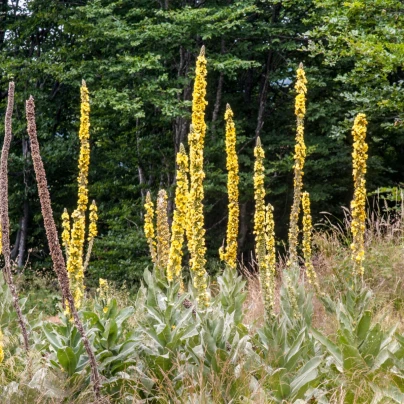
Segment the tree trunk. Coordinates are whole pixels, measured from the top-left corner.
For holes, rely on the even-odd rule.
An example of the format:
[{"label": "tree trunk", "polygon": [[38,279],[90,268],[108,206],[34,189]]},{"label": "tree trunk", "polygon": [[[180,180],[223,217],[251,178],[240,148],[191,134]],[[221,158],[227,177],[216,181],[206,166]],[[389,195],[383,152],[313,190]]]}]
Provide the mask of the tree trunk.
[{"label": "tree trunk", "polygon": [[23,216],[20,221],[20,236],[18,252],[18,259],[17,264],[20,268],[24,266],[25,253],[26,249],[26,245],[29,216],[29,205],[27,200],[25,200],[24,203],[24,209]]},{"label": "tree trunk", "polygon": [[240,220],[239,229],[239,235],[238,239],[239,251],[243,251],[248,232],[249,223],[249,219],[247,209],[248,202],[243,202],[245,203],[240,204],[240,209],[239,222]]}]

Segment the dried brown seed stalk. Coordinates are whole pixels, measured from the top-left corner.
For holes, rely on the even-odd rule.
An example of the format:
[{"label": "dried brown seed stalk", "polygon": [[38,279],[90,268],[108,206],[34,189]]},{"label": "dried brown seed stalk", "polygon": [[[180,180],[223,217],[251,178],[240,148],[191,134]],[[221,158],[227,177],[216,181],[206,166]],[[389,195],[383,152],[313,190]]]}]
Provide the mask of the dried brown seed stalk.
[{"label": "dried brown seed stalk", "polygon": [[47,183],[46,174],[40,154],[40,150],[37,137],[35,117],[35,105],[32,95],[26,102],[27,129],[31,142],[31,151],[37,183],[43,218],[51,256],[59,281],[63,296],[63,300],[67,302],[75,324],[82,338],[86,351],[88,355],[91,368],[91,378],[94,390],[97,400],[100,400],[100,377],[98,372],[96,360],[83,326],[74,303],[74,300],[70,290],[68,276],[64,259],[59,241],[57,229],[53,217],[50,196]]},{"label": "dried brown seed stalk", "polygon": [[3,269],[4,277],[12,295],[13,304],[16,311],[23,336],[25,349],[28,351],[29,347],[27,325],[26,321],[22,313],[19,303],[18,294],[13,280],[11,268],[11,257],[9,235],[8,199],[8,158],[10,146],[12,138],[12,117],[14,102],[14,82],[9,82],[8,101],[5,119],[5,134],[3,146],[1,154],[0,171],[0,208],[2,239],[2,248],[5,264]]}]

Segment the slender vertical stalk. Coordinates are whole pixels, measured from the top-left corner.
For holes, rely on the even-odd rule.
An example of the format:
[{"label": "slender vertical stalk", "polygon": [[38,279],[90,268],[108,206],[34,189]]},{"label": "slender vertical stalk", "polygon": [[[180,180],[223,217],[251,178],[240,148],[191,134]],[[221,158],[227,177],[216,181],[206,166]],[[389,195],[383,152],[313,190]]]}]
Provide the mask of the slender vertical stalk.
[{"label": "slender vertical stalk", "polygon": [[84,269],[84,273],[88,267],[91,256],[92,251],[95,237],[97,237],[98,233],[97,224],[98,219],[98,215],[97,213],[98,209],[95,200],[93,200],[91,206],[90,204],[89,224],[88,237],[87,242],[88,240],[88,244],[83,271]]},{"label": "slender vertical stalk", "polygon": [[13,304],[17,314],[23,337],[25,349],[28,351],[29,347],[27,324],[26,320],[23,315],[19,304],[18,293],[13,280],[11,265],[11,256],[9,234],[8,200],[8,159],[12,136],[12,118],[14,102],[14,82],[9,82],[8,101],[5,119],[5,136],[1,155],[0,170],[0,205],[2,244],[2,251],[5,263],[3,269],[4,277],[12,295]]},{"label": "slender vertical stalk", "polygon": [[303,219],[303,247],[302,247],[305,263],[306,272],[307,278],[309,283],[312,284],[317,294],[321,294],[318,282],[316,273],[313,266],[312,259],[312,250],[311,246],[312,242],[312,221],[310,203],[310,197],[308,192],[303,192],[302,197]]},{"label": "slender vertical stalk", "polygon": [[207,84],[206,79],[207,71],[206,67],[205,48],[202,47],[196,63],[196,75],[194,84],[192,110],[192,123],[189,137],[190,153],[190,176],[189,211],[188,219],[192,227],[189,228],[190,237],[188,241],[191,258],[190,263],[191,270],[194,275],[194,285],[198,293],[198,303],[205,307],[209,305],[209,296],[207,292],[207,276],[205,268],[206,262],[206,249],[203,206],[204,193],[203,182],[205,175],[203,168],[204,143],[206,131],[205,115],[205,111],[207,103],[206,98],[206,88]]},{"label": "slender vertical stalk", "polygon": [[363,263],[365,254],[364,245],[366,214],[366,181],[365,176],[367,169],[367,156],[368,147],[366,141],[367,120],[365,114],[358,114],[354,122],[352,133],[354,141],[352,154],[353,160],[354,195],[351,205],[352,215],[351,231],[353,238],[351,246],[352,254],[352,258],[354,269],[354,273],[362,277],[364,273]]},{"label": "slender vertical stalk", "polygon": [[37,135],[35,117],[35,105],[32,95],[26,103],[27,129],[31,142],[31,151],[38,189],[38,191],[45,228],[54,269],[57,274],[62,293],[63,300],[67,302],[70,311],[73,317],[74,322],[81,336],[86,351],[88,356],[91,369],[91,378],[96,398],[100,399],[100,389],[101,385],[96,360],[75,305],[74,299],[69,286],[69,280],[56,226],[54,221],[46,175],[40,153],[40,149]]},{"label": "slender vertical stalk", "polygon": [[258,137],[254,151],[255,160],[254,167],[254,197],[255,201],[254,224],[255,246],[256,259],[258,264],[262,297],[264,302],[266,310],[268,306],[268,273],[267,260],[266,231],[265,185],[264,183],[265,171],[263,162],[265,157],[264,151],[262,147],[260,137]]},{"label": "slender vertical stalk", "polygon": [[289,252],[288,267],[296,267],[298,263],[297,250],[299,229],[298,224],[300,209],[302,189],[303,183],[304,167],[306,155],[306,147],[304,141],[304,119],[306,112],[306,94],[307,90],[306,86],[307,82],[302,64],[301,63],[297,71],[297,80],[295,86],[297,94],[295,101],[295,112],[297,123],[296,141],[294,159],[294,195],[290,218],[289,237]]},{"label": "slender vertical stalk", "polygon": [[151,199],[150,193],[148,190],[146,197],[146,202],[144,206],[145,210],[144,221],[144,231],[149,247],[150,255],[152,259],[153,264],[157,266],[157,261],[156,242],[155,238],[154,217],[154,205]]},{"label": "slender vertical stalk", "polygon": [[165,273],[167,269],[170,247],[170,232],[168,220],[167,202],[168,198],[167,194],[165,190],[160,190],[158,194],[157,202],[156,207],[156,217],[157,221],[156,225],[157,241],[157,267]]},{"label": "slender vertical stalk", "polygon": [[80,308],[84,295],[85,288],[84,281],[84,266],[83,261],[85,237],[85,226],[86,228],[85,218],[88,202],[88,176],[90,160],[90,151],[89,134],[90,124],[89,118],[90,108],[88,87],[83,79],[81,89],[81,107],[79,135],[80,143],[80,152],[78,166],[79,170],[78,181],[78,196],[77,209],[72,213],[73,223],[67,263],[67,269],[70,282],[70,287],[73,293],[76,307]]},{"label": "slender vertical stalk", "polygon": [[239,182],[239,173],[238,159],[236,149],[236,134],[235,125],[233,119],[233,113],[228,103],[227,105],[225,114],[226,126],[226,148],[227,158],[226,167],[228,171],[228,177],[227,186],[229,202],[228,207],[228,218],[226,244],[226,248],[222,247],[219,249],[219,253],[221,260],[225,261],[228,266],[233,269],[236,269],[237,255],[237,251],[238,247],[237,243],[239,224],[239,192],[238,188]]},{"label": "slender vertical stalk", "polygon": [[270,203],[266,207],[265,225],[266,253],[266,266],[266,289],[265,304],[266,312],[268,317],[274,315],[275,299],[275,285],[276,263],[275,235],[275,227],[273,213],[274,208]]},{"label": "slender vertical stalk", "polygon": [[171,229],[172,233],[171,238],[169,257],[167,269],[167,277],[168,281],[181,281],[182,261],[182,250],[186,228],[187,202],[187,196],[189,191],[188,174],[188,158],[183,144],[181,142],[179,151],[177,154],[177,169],[176,180],[175,203],[175,207],[173,215],[173,220]]}]

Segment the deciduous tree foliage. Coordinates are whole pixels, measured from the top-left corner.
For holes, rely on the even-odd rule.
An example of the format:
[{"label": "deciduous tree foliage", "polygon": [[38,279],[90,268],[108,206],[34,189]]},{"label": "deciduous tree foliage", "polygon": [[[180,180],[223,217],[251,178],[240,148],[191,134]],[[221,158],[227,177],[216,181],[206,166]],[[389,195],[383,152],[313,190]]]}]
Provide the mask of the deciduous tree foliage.
[{"label": "deciduous tree foliage", "polygon": [[143,206],[148,189],[155,200],[159,188],[168,189],[170,212],[173,206],[175,179],[175,158],[181,143],[186,144],[191,118],[191,100],[195,61],[202,44],[206,47],[208,76],[205,153],[205,188],[206,238],[209,256],[215,259],[226,232],[227,216],[224,112],[228,102],[233,108],[237,130],[237,149],[240,166],[240,214],[239,249],[246,259],[252,249],[253,183],[253,148],[258,135],[265,146],[267,191],[274,206],[277,236],[285,238],[289,220],[293,181],[292,167],[295,128],[293,79],[299,63],[303,61],[308,81],[306,132],[307,158],[305,168],[306,187],[311,196],[314,220],[323,209],[337,214],[341,205],[348,206],[353,190],[351,182],[350,129],[357,111],[364,111],[368,117],[369,163],[367,188],[370,192],[380,186],[395,186],[402,180],[404,131],[400,121],[404,104],[402,87],[404,50],[402,45],[404,5],[397,1],[370,0],[365,2],[274,0],[156,0],[77,0],[73,1],[31,0],[26,2],[1,1],[0,56],[0,110],[4,112],[8,82],[12,77],[16,84],[16,108],[10,168],[10,210],[15,248],[13,254],[23,266],[30,250],[29,261],[40,267],[46,267],[47,250],[43,232],[38,224],[41,219],[30,159],[22,103],[32,93],[37,105],[38,134],[49,181],[56,218],[60,218],[65,206],[71,211],[75,207],[80,103],[79,83],[85,78],[91,97],[91,165],[89,175],[89,197],[96,200],[99,208],[100,237],[96,241],[88,273],[110,279],[136,281],[149,260],[147,243],[143,234]]}]

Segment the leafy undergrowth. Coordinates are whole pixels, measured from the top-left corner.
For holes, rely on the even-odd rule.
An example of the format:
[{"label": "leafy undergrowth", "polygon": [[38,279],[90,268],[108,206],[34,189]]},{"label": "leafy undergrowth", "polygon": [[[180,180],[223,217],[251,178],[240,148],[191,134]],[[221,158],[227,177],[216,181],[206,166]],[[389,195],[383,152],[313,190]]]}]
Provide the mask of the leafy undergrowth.
[{"label": "leafy undergrowth", "polygon": [[[401,321],[404,300],[402,268],[403,248],[397,233],[386,229],[367,235],[366,277],[363,283],[351,278],[349,241],[343,241],[337,232],[317,234],[315,238],[316,252],[315,265],[323,295],[313,296],[311,286],[305,283],[303,274],[287,273],[292,286],[287,289],[279,278],[277,316],[265,320],[257,281],[253,278],[246,281],[227,269],[215,279],[210,307],[204,311],[196,306],[196,295],[191,285],[180,295],[178,284],[170,285],[146,269],[144,276],[144,284],[135,295],[110,287],[107,298],[88,298],[80,313],[96,356],[102,379],[102,391],[107,401],[121,403],[404,403],[404,337]],[[0,287],[0,325],[4,335],[5,360],[0,365],[0,394],[3,402],[30,403],[90,403],[94,401],[90,380],[88,359],[76,328],[63,314],[57,298],[51,293],[47,296],[39,281],[21,302],[30,323],[31,350],[27,355],[22,349],[17,322],[9,293],[3,282]],[[44,301],[54,306],[59,315],[50,317],[52,309],[43,310]],[[40,301],[27,303],[33,296]],[[290,302],[297,300],[297,310]]]}]

